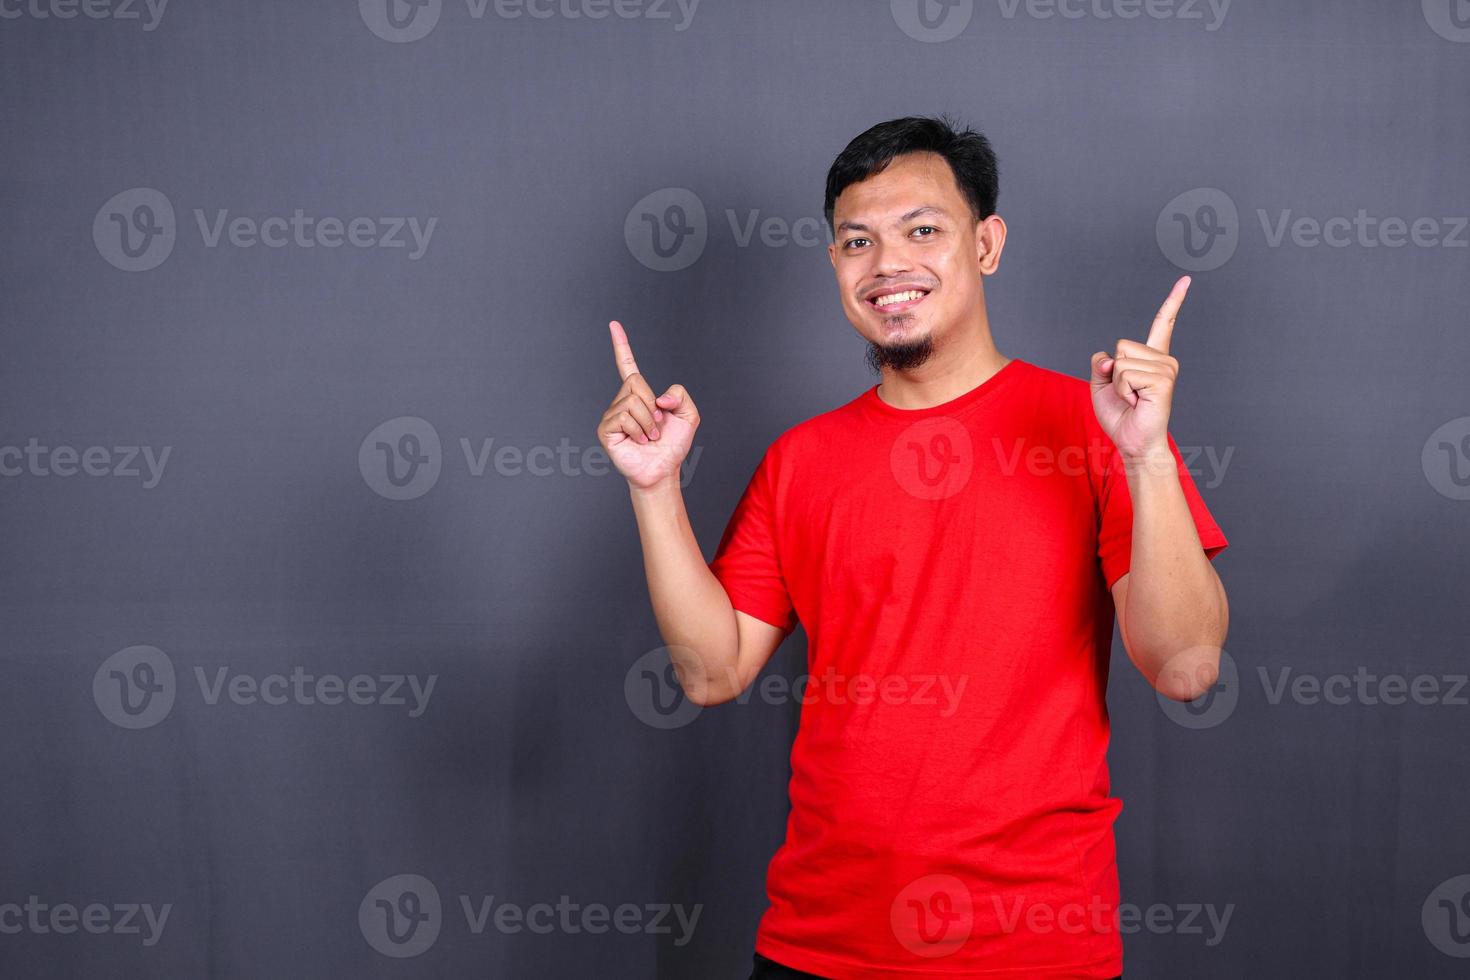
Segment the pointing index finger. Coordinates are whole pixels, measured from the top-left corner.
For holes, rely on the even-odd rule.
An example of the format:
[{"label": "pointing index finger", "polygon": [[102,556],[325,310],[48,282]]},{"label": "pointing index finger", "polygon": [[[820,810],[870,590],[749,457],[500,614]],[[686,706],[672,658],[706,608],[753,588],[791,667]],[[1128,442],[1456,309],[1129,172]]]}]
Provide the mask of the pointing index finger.
[{"label": "pointing index finger", "polygon": [[1178,312],[1187,293],[1192,277],[1186,276],[1177,281],[1155,317],[1146,341],[1146,346],[1167,354]]},{"label": "pointing index finger", "polygon": [[614,320],[609,323],[614,352],[621,380],[625,380],[633,374],[638,373],[638,369],[625,330],[618,321]]}]

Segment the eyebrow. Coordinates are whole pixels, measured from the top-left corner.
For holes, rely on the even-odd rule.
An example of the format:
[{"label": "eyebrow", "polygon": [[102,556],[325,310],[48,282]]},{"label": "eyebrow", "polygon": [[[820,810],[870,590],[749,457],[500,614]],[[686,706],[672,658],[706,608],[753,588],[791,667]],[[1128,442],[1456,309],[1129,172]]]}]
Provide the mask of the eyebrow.
[{"label": "eyebrow", "polygon": [[[899,219],[899,223],[905,223],[928,212],[940,215],[946,215],[943,210],[935,206],[925,205],[905,214]],[[839,231],[854,231],[871,232],[871,228],[859,222],[849,220],[841,222],[838,226]]]}]

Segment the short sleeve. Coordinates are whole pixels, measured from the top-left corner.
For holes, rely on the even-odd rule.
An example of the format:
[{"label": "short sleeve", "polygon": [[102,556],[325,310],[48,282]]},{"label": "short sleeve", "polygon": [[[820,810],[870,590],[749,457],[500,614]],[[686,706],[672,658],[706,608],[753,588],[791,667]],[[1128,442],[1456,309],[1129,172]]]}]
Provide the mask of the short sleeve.
[{"label": "short sleeve", "polygon": [[709,567],[724,588],[734,608],[788,632],[794,630],[798,621],[781,568],[778,550],[778,531],[775,515],[775,472],[778,453],[774,443],[766,452],[746,487],[729,521]]},{"label": "short sleeve", "polygon": [[[1132,510],[1131,497],[1121,456],[1114,450],[1107,454],[1099,498],[1100,522],[1098,554],[1108,589],[1131,568]],[[1168,438],[1170,451],[1174,455],[1181,486],[1199,538],[1207,558],[1212,560],[1228,546],[1227,540],[1204,503],[1178,447],[1171,434]],[[1112,449],[1111,442],[1104,436],[1108,446]]]}]

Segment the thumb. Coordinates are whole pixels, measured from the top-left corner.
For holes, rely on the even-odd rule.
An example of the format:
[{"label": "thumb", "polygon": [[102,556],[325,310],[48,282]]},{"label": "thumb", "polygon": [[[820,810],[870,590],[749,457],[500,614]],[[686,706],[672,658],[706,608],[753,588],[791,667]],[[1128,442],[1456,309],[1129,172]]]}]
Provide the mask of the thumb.
[{"label": "thumb", "polygon": [[682,384],[671,384],[663,394],[659,395],[655,401],[657,406],[680,418],[692,423],[698,423],[698,413],[689,394]]},{"label": "thumb", "polygon": [[1113,358],[1105,351],[1098,351],[1091,357],[1091,373],[1090,382],[1093,389],[1097,390],[1112,383],[1112,376]]}]

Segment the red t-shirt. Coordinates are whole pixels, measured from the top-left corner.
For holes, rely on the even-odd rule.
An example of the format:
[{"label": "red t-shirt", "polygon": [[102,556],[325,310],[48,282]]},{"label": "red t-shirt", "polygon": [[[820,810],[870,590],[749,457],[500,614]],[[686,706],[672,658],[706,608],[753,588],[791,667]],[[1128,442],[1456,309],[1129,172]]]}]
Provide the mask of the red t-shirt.
[{"label": "red t-shirt", "polygon": [[[792,690],[803,706],[792,750],[786,840],[771,860],[755,950],[793,968],[843,980],[910,977],[1112,978],[1122,971],[1113,823],[1123,804],[1108,794],[1106,688],[1113,624],[1111,585],[1129,569],[1132,509],[1121,458],[1095,419],[1088,382],[1013,359],[985,383],[941,405],[906,411],[881,401],[874,386],[849,403],[792,427],[768,446],[709,564],[737,609],[789,631],[803,623],[809,640],[806,682]],[[1202,501],[1171,437],[1181,482],[1203,547],[1211,559],[1228,543]]]}]

